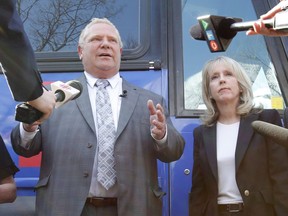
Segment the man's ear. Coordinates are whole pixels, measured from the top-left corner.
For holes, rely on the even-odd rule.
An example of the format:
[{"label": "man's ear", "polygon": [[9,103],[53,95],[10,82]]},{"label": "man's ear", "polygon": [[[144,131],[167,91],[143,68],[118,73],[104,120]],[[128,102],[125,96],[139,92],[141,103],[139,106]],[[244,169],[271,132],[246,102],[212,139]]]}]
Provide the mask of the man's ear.
[{"label": "man's ear", "polygon": [[82,60],[82,47],[78,45],[78,48],[77,48],[79,59]]}]

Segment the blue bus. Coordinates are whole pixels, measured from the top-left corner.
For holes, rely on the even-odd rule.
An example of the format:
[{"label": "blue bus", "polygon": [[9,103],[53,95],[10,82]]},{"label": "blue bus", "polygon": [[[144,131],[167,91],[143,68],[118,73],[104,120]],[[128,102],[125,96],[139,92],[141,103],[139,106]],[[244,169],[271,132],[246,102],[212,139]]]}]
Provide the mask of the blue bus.
[{"label": "blue bus", "polygon": [[[225,52],[210,52],[206,42],[193,39],[189,32],[191,27],[198,24],[197,17],[205,15],[214,15],[237,18],[247,21],[257,20],[261,15],[277,4],[279,0],[254,0],[248,1],[236,0],[122,0],[80,0],[17,0],[18,10],[35,51],[39,68],[46,84],[57,81],[65,82],[79,77],[84,70],[77,54],[77,44],[80,31],[92,17],[106,17],[116,25],[120,32],[124,45],[120,74],[128,81],[162,95],[166,100],[168,109],[174,125],[183,136],[186,142],[184,154],[178,161],[168,164],[159,161],[158,165],[159,175],[159,185],[168,193],[163,198],[163,216],[188,216],[188,197],[191,187],[191,178],[193,162],[193,131],[200,123],[199,117],[204,113],[205,107],[201,95],[201,69],[206,61],[220,55],[229,56],[241,63],[246,70],[253,83],[253,90],[255,98],[255,103],[261,104],[266,108],[276,108],[282,116],[287,103],[288,95],[288,37],[245,36],[245,32],[238,32]],[[0,111],[1,121],[0,132],[14,161],[20,170],[15,177],[18,190],[18,197],[14,203],[0,205],[0,215],[33,215],[35,198],[34,186],[38,180],[41,154],[30,158],[24,158],[16,155],[11,146],[10,133],[17,123],[14,118],[16,102],[12,98],[2,73],[0,79],[1,98]]]}]

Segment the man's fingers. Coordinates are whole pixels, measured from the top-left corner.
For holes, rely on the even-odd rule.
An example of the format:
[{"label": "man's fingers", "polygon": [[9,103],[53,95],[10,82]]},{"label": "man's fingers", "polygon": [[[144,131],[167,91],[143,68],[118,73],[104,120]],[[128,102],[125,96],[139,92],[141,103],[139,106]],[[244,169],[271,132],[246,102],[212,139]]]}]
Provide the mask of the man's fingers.
[{"label": "man's fingers", "polygon": [[162,122],[161,123],[165,122],[165,117],[163,111],[163,109],[157,109],[157,113],[156,111],[158,121]]},{"label": "man's fingers", "polygon": [[152,100],[148,100],[147,102],[147,106],[150,112],[150,115],[155,115],[156,113],[156,109]]}]

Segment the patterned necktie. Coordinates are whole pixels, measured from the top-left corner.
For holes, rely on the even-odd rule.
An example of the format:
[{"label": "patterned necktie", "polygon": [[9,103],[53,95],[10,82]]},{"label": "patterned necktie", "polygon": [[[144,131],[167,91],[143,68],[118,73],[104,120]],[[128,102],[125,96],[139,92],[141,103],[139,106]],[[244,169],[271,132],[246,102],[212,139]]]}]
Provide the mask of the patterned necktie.
[{"label": "patterned necktie", "polygon": [[98,146],[99,150],[98,157],[98,168],[97,179],[103,186],[107,190],[115,184],[116,180],[115,161],[113,153],[114,153],[114,145],[116,132],[115,130],[113,116],[109,96],[106,88],[109,84],[108,80],[104,80],[98,79],[96,85],[98,88],[96,96],[96,109],[98,133]]}]

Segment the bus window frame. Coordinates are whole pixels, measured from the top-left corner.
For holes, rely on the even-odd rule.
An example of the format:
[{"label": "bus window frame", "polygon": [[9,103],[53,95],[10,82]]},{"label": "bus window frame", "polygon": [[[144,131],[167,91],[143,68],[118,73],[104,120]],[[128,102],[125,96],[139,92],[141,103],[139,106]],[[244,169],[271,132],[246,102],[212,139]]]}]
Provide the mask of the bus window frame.
[{"label": "bus window frame", "polygon": [[[184,71],[183,64],[182,31],[182,8],[181,2],[170,0],[168,0],[168,7],[167,12],[173,14],[171,18],[167,18],[171,25],[168,25],[168,35],[170,43],[168,46],[168,54],[169,70],[174,72],[169,74],[169,102],[170,100],[169,108],[171,113],[177,118],[197,118],[204,114],[204,110],[190,109],[185,109],[184,104],[185,104],[184,91]],[[288,88],[288,66],[287,55],[284,48],[284,39],[278,37],[264,37],[268,52],[272,61],[277,72],[276,76],[284,99],[285,104],[287,104]],[[261,0],[252,0],[256,14],[258,17],[262,14],[266,13],[270,9],[277,4],[277,0],[269,0],[265,1]],[[285,39],[287,42],[287,37]]]}]

